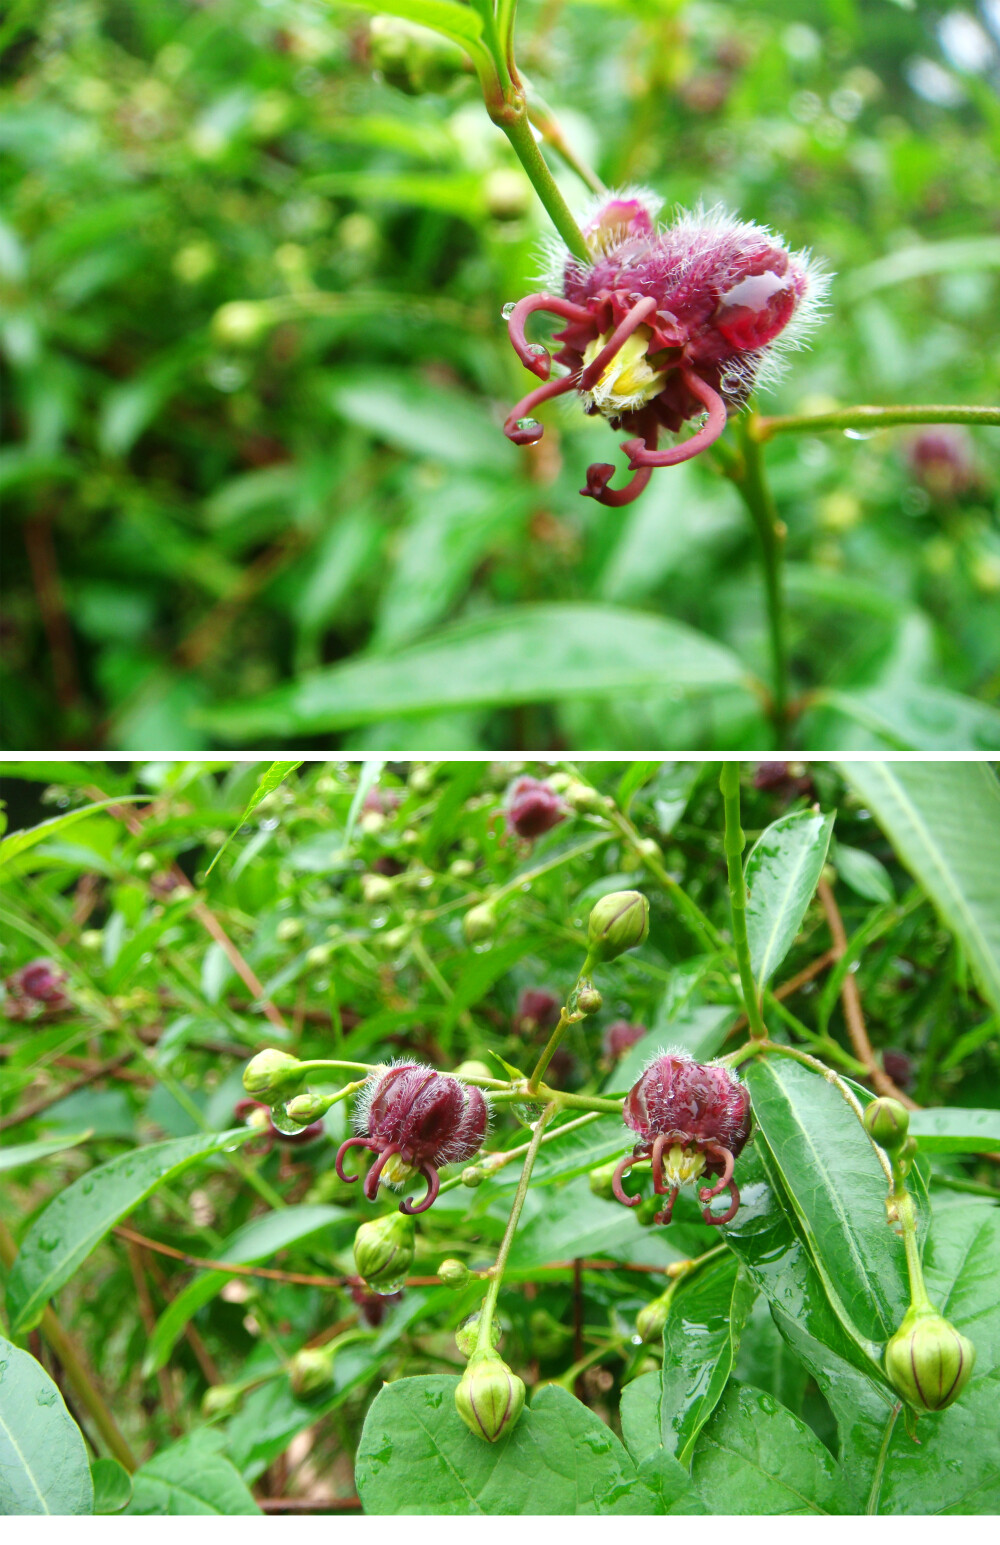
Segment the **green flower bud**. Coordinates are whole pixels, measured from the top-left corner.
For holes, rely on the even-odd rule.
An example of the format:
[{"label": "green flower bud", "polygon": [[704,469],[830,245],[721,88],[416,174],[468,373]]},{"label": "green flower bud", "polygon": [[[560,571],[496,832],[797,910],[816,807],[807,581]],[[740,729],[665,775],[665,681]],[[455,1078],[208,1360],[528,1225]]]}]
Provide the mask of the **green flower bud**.
[{"label": "green flower bud", "polygon": [[282,942],[289,942],[300,936],[303,930],[303,924],[300,919],[292,917],[284,919],[278,924],[276,931],[276,938]]},{"label": "green flower bud", "polygon": [[417,95],[444,90],[451,81],[464,72],[465,64],[463,52],[456,44],[427,28],[397,17],[379,15],[371,21],[369,33],[369,51],[372,65],[390,85],[408,95]]},{"label": "green flower bud", "polygon": [[329,1107],[327,1098],[311,1091],[307,1091],[289,1100],[285,1106],[285,1114],[293,1121],[307,1125],[322,1118]]},{"label": "green flower bud", "polygon": [[644,1342],[653,1341],[661,1334],[668,1318],[671,1298],[674,1288],[673,1284],[664,1293],[647,1304],[638,1314],[636,1320],[636,1331]]},{"label": "green flower bud", "polygon": [[618,1160],[616,1159],[594,1169],[589,1173],[589,1183],[591,1192],[596,1196],[611,1200],[613,1197],[612,1182],[614,1174],[617,1168]]},{"label": "green flower bud", "polygon": [[238,1385],[221,1384],[210,1388],[205,1392],[201,1402],[201,1413],[208,1418],[233,1415],[238,1408],[242,1399],[243,1392]]},{"label": "green flower bud", "polygon": [[599,1011],[603,1003],[602,995],[591,983],[582,987],[576,996],[574,1008],[584,1015],[590,1015]]},{"label": "green flower bud", "polygon": [[553,1359],[562,1355],[573,1337],[572,1327],[562,1324],[546,1309],[535,1309],[529,1317],[530,1343],[534,1357],[546,1360]]},{"label": "green flower bud", "polygon": [[80,942],[82,947],[89,951],[96,951],[101,949],[103,942],[103,934],[102,930],[94,929],[89,929],[84,931],[80,936]]},{"label": "green flower bud", "polygon": [[471,1274],[468,1267],[462,1262],[453,1258],[449,1258],[442,1261],[437,1268],[437,1274],[443,1283],[454,1288],[461,1288],[469,1281]]},{"label": "green flower bud", "polygon": [[295,1058],[277,1049],[269,1048],[256,1055],[247,1066],[243,1075],[243,1084],[247,1093],[272,1105],[282,1102],[300,1091],[305,1075],[300,1071],[301,1063]]},{"label": "green flower bud", "polygon": [[292,1393],[300,1400],[314,1396],[329,1388],[333,1381],[333,1366],[334,1356],[332,1350],[327,1348],[303,1348],[292,1357],[289,1366],[289,1380]]},{"label": "green flower bud", "polygon": [[956,1400],[970,1377],[975,1363],[975,1346],[932,1308],[920,1309],[911,1306],[898,1330],[888,1343],[885,1355],[886,1372],[893,1387],[909,1405],[920,1411],[934,1412],[944,1409]]},{"label": "green flower bud", "polygon": [[219,344],[237,347],[253,345],[267,327],[268,317],[267,309],[261,304],[249,301],[234,301],[225,304],[216,311],[211,324],[213,336]]},{"label": "green flower bud", "polygon": [[455,1070],[454,1076],[460,1079],[481,1078],[491,1079],[497,1076],[494,1070],[481,1061],[473,1060],[465,1060]]},{"label": "green flower bud", "polygon": [[308,949],[306,957],[307,964],[312,967],[322,967],[329,964],[333,953],[331,944],[320,944]]},{"label": "green flower bud", "polygon": [[497,926],[497,918],[493,906],[488,903],[483,903],[471,909],[464,917],[463,930],[466,941],[471,944],[488,940],[494,936]]},{"label": "green flower bud", "polygon": [[[467,1358],[471,1358],[475,1352],[478,1336],[480,1311],[478,1310],[466,1318],[456,1332],[455,1339],[459,1351]],[[499,1320],[494,1313],[491,1328],[490,1337],[491,1347],[495,1350],[499,1345],[502,1333]]]},{"label": "green flower bud", "polygon": [[636,850],[641,859],[655,861],[662,858],[662,851],[659,845],[654,839],[649,838],[647,839],[641,839],[636,845]]},{"label": "green flower bud", "polygon": [[870,1103],[864,1111],[863,1122],[865,1129],[877,1144],[889,1153],[893,1153],[907,1141],[909,1117],[908,1111],[901,1103],[891,1098],[878,1098]]},{"label": "green flower bud", "polygon": [[495,1353],[485,1352],[473,1355],[455,1393],[456,1410],[472,1433],[493,1443],[516,1425],[524,1405],[525,1385]]},{"label": "green flower bud", "polygon": [[388,949],[395,952],[404,948],[410,939],[413,931],[411,926],[404,924],[385,933],[382,937],[382,941]]},{"label": "green flower bud", "polygon": [[464,858],[456,858],[449,866],[448,872],[451,877],[461,880],[470,878],[475,872],[476,866],[474,861]]},{"label": "green flower bud", "polygon": [[410,1216],[397,1212],[362,1224],[357,1231],[354,1244],[354,1260],[358,1272],[372,1290],[381,1294],[389,1294],[396,1291],[404,1282],[414,1256],[415,1238],[415,1226]]},{"label": "green flower bud", "polygon": [[624,952],[643,943],[648,936],[649,918],[648,900],[640,893],[635,891],[613,892],[601,898],[591,911],[588,928],[588,949],[592,960],[608,963]]},{"label": "green flower bud", "polygon": [[369,905],[377,905],[386,903],[391,901],[393,896],[393,885],[389,878],[377,873],[366,873],[362,878],[361,882],[362,894],[364,902]]},{"label": "green flower bud", "polygon": [[579,780],[572,780],[565,786],[564,793],[565,800],[576,812],[599,812],[605,804],[602,797],[597,790]]},{"label": "green flower bud", "polygon": [[471,1188],[477,1188],[487,1177],[487,1172],[480,1166],[474,1165],[468,1167],[463,1170],[460,1178],[462,1185]]}]

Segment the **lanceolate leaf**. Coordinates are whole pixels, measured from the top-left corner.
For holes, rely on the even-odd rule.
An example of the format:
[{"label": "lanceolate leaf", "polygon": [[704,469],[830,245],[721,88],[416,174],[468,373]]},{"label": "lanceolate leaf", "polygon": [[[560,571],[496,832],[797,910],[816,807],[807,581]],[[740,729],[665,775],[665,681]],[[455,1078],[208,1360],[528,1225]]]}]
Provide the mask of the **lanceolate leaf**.
[{"label": "lanceolate leaf", "polygon": [[80,1515],[93,1513],[93,1486],[82,1434],[68,1412],[58,1388],[33,1357],[0,1336],[0,1515]]},{"label": "lanceolate leaf", "polygon": [[155,1455],[137,1470],[133,1478],[133,1493],[126,1515],[200,1515],[241,1516],[258,1514],[260,1510],[232,1462],[217,1451],[219,1436],[201,1429]]},{"label": "lanceolate leaf", "polygon": [[76,1135],[41,1140],[36,1142],[0,1148],[0,1171],[11,1169],[36,1162],[55,1153],[77,1146],[87,1140],[92,1135],[88,1130]]},{"label": "lanceolate leaf", "polygon": [[943,1107],[911,1112],[909,1129],[921,1149],[930,1152],[983,1153],[1000,1151],[1000,1110],[979,1110]]},{"label": "lanceolate leaf", "polygon": [[273,762],[262,777],[258,786],[245,808],[237,825],[218,849],[207,868],[206,876],[211,872],[224,852],[252,813],[270,793],[277,789],[289,774],[301,765],[301,761],[287,761],[285,762]]},{"label": "lanceolate leaf", "polygon": [[42,1212],[25,1235],[7,1283],[7,1306],[14,1332],[32,1329],[39,1321],[50,1297],[68,1280],[111,1228],[163,1183],[207,1157],[239,1146],[253,1134],[250,1128],[198,1136],[155,1144],[123,1155],[94,1170],[57,1195]]},{"label": "lanceolate leaf", "polygon": [[809,1245],[810,1251],[842,1320],[875,1360],[900,1322],[910,1300],[902,1242],[887,1224],[885,1206],[888,1183],[865,1131],[851,1115],[839,1091],[822,1076],[786,1058],[772,1056],[745,1069],[755,1115]]},{"label": "lanceolate leaf", "polygon": [[560,1387],[546,1386],[524,1410],[516,1426],[494,1444],[486,1444],[468,1432],[454,1408],[456,1377],[403,1378],[382,1387],[367,1415],[358,1450],[356,1480],[366,1514],[634,1514],[652,1511],[650,1494],[638,1485],[634,1463],[616,1437],[595,1414]]},{"label": "lanceolate leaf", "polygon": [[[356,1225],[343,1210],[335,1207],[314,1205],[286,1208],[252,1221],[239,1230],[219,1247],[218,1258],[238,1264],[251,1264],[267,1259],[277,1251],[339,1222],[344,1225],[336,1242],[337,1246],[349,1243]],[[169,1305],[157,1322],[150,1340],[144,1364],[144,1373],[152,1373],[165,1365],[190,1318],[221,1290],[233,1274],[220,1271],[205,1271],[195,1278]]]},{"label": "lanceolate leaf", "polygon": [[108,808],[112,805],[145,802],[146,796],[129,795],[99,802],[66,812],[31,828],[16,831],[0,840],[0,869],[10,863],[13,859],[37,844],[62,835],[66,828],[85,818]]},{"label": "lanceolate leaf", "polygon": [[845,763],[839,770],[868,806],[891,840],[901,861],[927,891],[944,921],[960,941],[986,999],[1000,1011],[1000,785],[989,765],[982,762]]},{"label": "lanceolate leaf", "polygon": [[683,1463],[688,1463],[697,1438],[720,1399],[731,1372],[742,1330],[757,1292],[752,1280],[729,1254],[680,1285],[674,1295],[663,1335],[664,1357],[662,1372],[661,1418],[662,1442]]},{"label": "lanceolate leaf", "polygon": [[824,867],[835,817],[803,809],[779,818],[762,833],[746,861],[747,907],[747,927],[754,978],[760,989],[768,982],[795,940]]},{"label": "lanceolate leaf", "polygon": [[814,1515],[835,1511],[840,1479],[836,1462],[814,1433],[770,1396],[751,1387],[734,1384],[730,1386],[696,1447],[692,1469],[693,1482],[711,1511],[739,1514]]}]

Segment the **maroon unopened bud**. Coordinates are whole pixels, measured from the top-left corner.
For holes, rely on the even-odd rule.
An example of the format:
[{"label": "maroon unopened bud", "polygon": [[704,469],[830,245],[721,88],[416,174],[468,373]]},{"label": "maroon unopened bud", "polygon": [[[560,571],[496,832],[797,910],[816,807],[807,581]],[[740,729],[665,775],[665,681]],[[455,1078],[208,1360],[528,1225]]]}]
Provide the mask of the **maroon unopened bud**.
[{"label": "maroon unopened bud", "polygon": [[618,1020],[608,1027],[603,1036],[603,1048],[607,1056],[614,1061],[618,1061],[626,1052],[646,1035],[647,1030],[644,1025],[631,1023],[625,1020]]},{"label": "maroon unopened bud", "polygon": [[509,793],[505,814],[508,829],[522,837],[532,839],[544,834],[565,819],[567,811],[562,801],[549,785],[530,777],[522,777],[515,782]]},{"label": "maroon unopened bud", "polygon": [[970,438],[962,427],[944,425],[926,429],[917,435],[910,445],[909,456],[911,468],[917,480],[933,498],[946,502],[954,499],[976,485],[977,475]]},{"label": "maroon unopened bud", "polygon": [[26,1018],[33,1005],[39,1005],[43,1012],[52,1013],[63,1011],[72,1006],[72,1000],[64,990],[69,975],[50,960],[37,959],[20,968],[8,977],[5,984],[7,995],[5,1011],[10,1019]]},{"label": "maroon unopened bud", "polygon": [[913,1064],[909,1056],[902,1052],[890,1048],[882,1052],[882,1063],[884,1071],[900,1089],[907,1090],[913,1081]]},{"label": "maroon unopened bud", "polygon": [[609,962],[628,950],[642,944],[648,936],[649,920],[649,906],[645,896],[635,890],[610,893],[600,898],[591,911],[588,926],[588,951],[594,962]]},{"label": "maroon unopened bud", "polygon": [[482,1352],[473,1355],[456,1390],[455,1403],[459,1415],[471,1432],[489,1442],[495,1442],[516,1425],[524,1405],[525,1386],[496,1353]]},{"label": "maroon unopened bud", "polygon": [[480,1150],[489,1124],[489,1107],[482,1091],[426,1066],[405,1062],[384,1067],[368,1079],[355,1107],[354,1120],[358,1135],[342,1143],[336,1158],[337,1175],[346,1182],[358,1178],[345,1175],[342,1161],[350,1148],[363,1147],[378,1155],[365,1180],[364,1191],[367,1199],[374,1202],[379,1182],[399,1188],[418,1172],[427,1184],[426,1196],[417,1207],[408,1197],[400,1205],[400,1211],[407,1214],[426,1211],[436,1198],[440,1187],[438,1169],[442,1164],[465,1163]]},{"label": "maroon unopened bud", "polygon": [[518,1002],[514,1028],[521,1034],[531,1035],[534,1031],[551,1029],[559,1018],[561,1005],[559,997],[545,989],[532,988],[523,990]]},{"label": "maroon unopened bud", "polygon": [[403,1298],[402,1292],[380,1293],[369,1291],[363,1283],[354,1283],[350,1289],[352,1300],[358,1308],[360,1317],[366,1325],[375,1328],[381,1325],[389,1309]]},{"label": "maroon unopened bud", "polygon": [[[711,1176],[719,1176],[714,1186],[698,1188],[705,1222],[716,1225],[730,1222],[737,1212],[741,1198],[733,1178],[734,1162],[748,1140],[751,1118],[749,1093],[736,1074],[719,1064],[700,1064],[683,1052],[660,1055],[644,1072],[626,1097],[623,1113],[625,1123],[638,1135],[634,1151],[619,1161],[612,1184],[616,1198],[626,1206],[638,1207],[641,1198],[626,1196],[621,1181],[637,1159],[650,1158],[655,1194],[670,1198],[654,1221],[668,1223],[681,1184]],[[731,1203],[722,1215],[713,1215],[708,1204],[713,1198],[728,1188]]]},{"label": "maroon unopened bud", "polygon": [[[547,289],[505,309],[512,344],[521,361],[545,383],[523,398],[509,413],[503,429],[514,444],[536,443],[543,427],[532,415],[541,403],[571,389],[579,393],[584,412],[601,415],[634,436],[623,444],[636,476],[621,490],[610,488],[613,465],[601,462],[589,468],[584,492],[608,505],[623,505],[639,495],[654,469],[687,460],[712,444],[725,427],[728,408],[740,408],[754,387],[775,376],[778,340],[799,342],[825,284],[806,254],[792,254],[763,227],[737,221],[720,210],[681,215],[668,227],[655,226],[658,202],[652,195],[629,193],[604,196],[583,228],[589,261],[563,253],[550,274]],[[555,362],[567,368],[564,375],[552,378],[550,353],[525,339],[525,323],[534,311],[548,312],[562,321]],[[707,420],[690,439],[663,451],[656,448],[662,430],[675,432],[707,411]]]}]

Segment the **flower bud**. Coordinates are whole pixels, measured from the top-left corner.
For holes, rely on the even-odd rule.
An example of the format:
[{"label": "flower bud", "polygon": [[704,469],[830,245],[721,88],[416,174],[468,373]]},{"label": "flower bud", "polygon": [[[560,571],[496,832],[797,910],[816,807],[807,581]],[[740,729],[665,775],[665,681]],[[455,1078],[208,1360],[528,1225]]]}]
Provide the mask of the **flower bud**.
[{"label": "flower bud", "polygon": [[633,1046],[647,1034],[647,1027],[641,1024],[634,1024],[624,1020],[617,1020],[604,1032],[603,1043],[604,1053],[613,1061],[618,1061]]},{"label": "flower bud", "polygon": [[470,1188],[477,1188],[487,1177],[487,1171],[479,1165],[473,1165],[466,1168],[462,1171],[460,1179],[463,1186]]},{"label": "flower bud", "polygon": [[354,1259],[358,1273],[373,1291],[389,1294],[396,1291],[404,1281],[413,1259],[415,1242],[415,1226],[410,1216],[397,1212],[362,1224],[357,1231],[354,1244]]},{"label": "flower bud", "polygon": [[510,1431],[519,1419],[524,1404],[525,1385],[498,1356],[489,1352],[473,1355],[456,1391],[455,1402],[459,1416],[473,1433],[489,1442],[495,1442],[506,1432]]},{"label": "flower bud", "polygon": [[246,1067],[243,1076],[243,1084],[248,1094],[258,1097],[273,1105],[283,1101],[298,1093],[304,1080],[304,1074],[300,1071],[301,1063],[295,1058],[277,1049],[268,1048],[255,1056]]},{"label": "flower bud", "polygon": [[330,1386],[333,1380],[333,1350],[326,1348],[303,1348],[292,1357],[289,1366],[289,1380],[292,1393],[300,1400],[319,1394]]},{"label": "flower bud", "polygon": [[281,942],[289,942],[300,936],[303,930],[303,925],[301,919],[292,917],[284,919],[276,926],[276,939]]},{"label": "flower bud", "polygon": [[592,909],[588,926],[588,949],[593,961],[609,962],[628,950],[642,944],[648,936],[649,918],[648,902],[641,893],[634,891],[621,891],[603,896]]},{"label": "flower bud", "polygon": [[201,1400],[201,1413],[207,1418],[229,1416],[235,1413],[240,1404],[243,1392],[238,1385],[222,1384],[208,1388]]},{"label": "flower bud", "polygon": [[603,808],[603,798],[596,789],[578,780],[571,780],[565,788],[565,798],[568,804],[575,810],[582,813],[597,813]]},{"label": "flower bud", "polygon": [[909,1117],[907,1110],[902,1104],[892,1098],[884,1097],[872,1101],[864,1111],[863,1122],[865,1129],[875,1142],[888,1153],[893,1153],[907,1141]]},{"label": "flower bud", "polygon": [[975,1363],[975,1347],[953,1325],[931,1308],[917,1309],[911,1306],[900,1327],[886,1347],[885,1366],[891,1384],[907,1403],[919,1411],[935,1412],[944,1409],[956,1400],[970,1377]]},{"label": "flower bud", "polygon": [[463,931],[467,942],[473,944],[491,939],[496,932],[497,922],[496,914],[491,904],[483,903],[473,908],[464,916]]},{"label": "flower bud", "polygon": [[455,1070],[455,1077],[460,1079],[483,1078],[489,1079],[497,1077],[495,1071],[482,1062],[475,1060],[465,1060]]},{"label": "flower bud", "polygon": [[475,873],[476,865],[473,860],[465,858],[457,858],[449,865],[448,874],[455,879],[462,880],[470,878]]},{"label": "flower bud", "polygon": [[668,1318],[673,1285],[639,1311],[636,1320],[636,1331],[644,1342],[653,1341],[661,1334]]},{"label": "flower bud", "polygon": [[530,777],[521,777],[512,785],[505,813],[507,828],[519,836],[530,839],[535,838],[548,831],[565,819],[566,809],[559,797],[548,784]]},{"label": "flower bud", "polygon": [[437,1275],[445,1285],[454,1288],[461,1288],[469,1281],[471,1274],[465,1263],[453,1258],[449,1258],[442,1261],[437,1268]]},{"label": "flower bud", "polygon": [[574,1005],[575,1009],[584,1015],[590,1015],[599,1011],[603,1003],[602,995],[593,984],[588,983],[583,986],[576,996]]},{"label": "flower bud", "polygon": [[320,944],[308,949],[306,956],[306,963],[312,967],[322,967],[328,965],[332,956],[332,946],[328,944]]},{"label": "flower bud", "polygon": [[285,1106],[285,1113],[291,1120],[305,1124],[316,1122],[325,1114],[329,1104],[327,1098],[311,1091],[305,1091],[288,1101]]},{"label": "flower bud", "polygon": [[[464,1357],[471,1358],[475,1351],[478,1338],[480,1311],[477,1310],[466,1318],[456,1332],[455,1339],[457,1347]],[[490,1339],[491,1347],[495,1350],[499,1345],[502,1333],[498,1317],[494,1314],[491,1326]]]},{"label": "flower bud", "polygon": [[589,1184],[591,1192],[596,1196],[609,1200],[613,1198],[612,1182],[617,1166],[617,1161],[613,1160],[592,1170],[589,1175]]},{"label": "flower bud", "polygon": [[372,906],[386,903],[392,900],[394,889],[391,880],[380,874],[370,872],[365,874],[361,881],[362,895],[365,903]]},{"label": "flower bud", "polygon": [[662,851],[658,843],[653,838],[639,839],[636,845],[636,850],[639,856],[644,860],[656,861],[662,858]]}]

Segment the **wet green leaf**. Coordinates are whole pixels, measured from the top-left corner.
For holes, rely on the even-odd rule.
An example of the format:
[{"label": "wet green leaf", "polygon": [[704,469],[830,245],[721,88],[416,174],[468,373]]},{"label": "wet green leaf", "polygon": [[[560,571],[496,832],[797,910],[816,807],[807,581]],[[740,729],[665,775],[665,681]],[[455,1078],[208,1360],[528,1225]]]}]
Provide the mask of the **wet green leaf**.
[{"label": "wet green leaf", "polygon": [[802,923],[825,864],[835,816],[806,810],[782,816],[767,828],[751,849],[746,861],[747,908],[746,920],[754,978],[760,990],[767,984],[792,945]]},{"label": "wet green leaf", "polygon": [[83,1437],[67,1410],[57,1386],[33,1357],[0,1336],[0,1515],[82,1515],[94,1512],[94,1493]]},{"label": "wet green leaf", "polygon": [[730,1255],[699,1271],[689,1282],[681,1282],[673,1297],[663,1336],[664,1353],[661,1394],[661,1428],[663,1445],[684,1464],[689,1464],[696,1441],[722,1396],[732,1370],[741,1335],[757,1291],[749,1276]]}]

